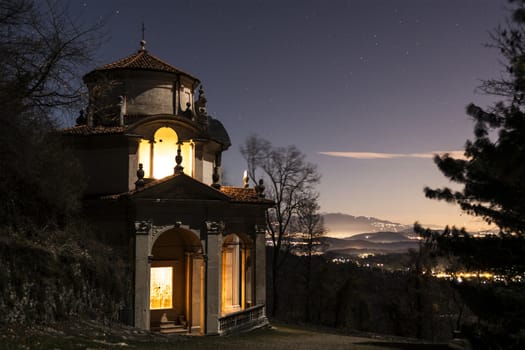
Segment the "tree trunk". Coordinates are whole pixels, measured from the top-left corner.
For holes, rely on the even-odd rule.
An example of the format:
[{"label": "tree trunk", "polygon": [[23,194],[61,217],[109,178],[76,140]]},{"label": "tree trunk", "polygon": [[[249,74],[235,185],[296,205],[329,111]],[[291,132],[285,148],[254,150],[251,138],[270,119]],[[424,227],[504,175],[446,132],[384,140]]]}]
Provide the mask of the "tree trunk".
[{"label": "tree trunk", "polygon": [[272,264],[271,268],[272,274],[271,278],[272,280],[272,303],[271,314],[274,318],[276,316],[278,308],[278,280],[277,276],[278,270],[277,266],[278,260],[278,253],[274,247],[274,249],[272,259]]}]

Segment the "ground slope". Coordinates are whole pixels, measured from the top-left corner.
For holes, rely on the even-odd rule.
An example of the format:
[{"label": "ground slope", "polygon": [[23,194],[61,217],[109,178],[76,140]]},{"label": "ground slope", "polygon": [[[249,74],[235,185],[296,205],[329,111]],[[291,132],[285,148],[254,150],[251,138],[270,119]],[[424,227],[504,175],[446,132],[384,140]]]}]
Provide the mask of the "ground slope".
[{"label": "ground slope", "polygon": [[158,350],[162,349],[193,350],[286,350],[290,349],[313,350],[321,349],[326,350],[338,349],[351,350],[356,350],[431,349],[447,349],[446,345],[424,344],[413,340],[395,339],[378,336],[351,336],[332,333],[291,326],[277,325],[245,334],[220,337],[161,336],[127,327],[115,325],[111,327],[88,321],[78,321],[65,324],[56,324],[52,327],[46,327],[18,328],[12,325],[8,328],[4,327],[0,328],[0,350],[18,349],[55,349],[59,350],[72,349],[139,349]]}]

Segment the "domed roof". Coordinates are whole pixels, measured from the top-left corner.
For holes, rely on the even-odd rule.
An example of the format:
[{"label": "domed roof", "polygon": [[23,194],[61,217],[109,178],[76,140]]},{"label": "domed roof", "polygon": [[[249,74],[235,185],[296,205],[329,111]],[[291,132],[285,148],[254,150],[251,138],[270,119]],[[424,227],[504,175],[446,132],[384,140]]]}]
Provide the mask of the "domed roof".
[{"label": "domed roof", "polygon": [[85,78],[94,73],[97,72],[126,69],[127,70],[143,70],[154,71],[178,74],[183,74],[195,80],[200,81],[197,78],[165,62],[156,56],[149,54],[147,50],[141,48],[138,52],[126,57],[120,59],[116,61],[102,66],[87,74],[86,74]]},{"label": "domed roof", "polygon": [[208,131],[211,138],[219,143],[223,145],[223,149],[228,149],[231,145],[231,141],[229,136],[225,128],[222,123],[218,120],[209,116],[208,119]]}]

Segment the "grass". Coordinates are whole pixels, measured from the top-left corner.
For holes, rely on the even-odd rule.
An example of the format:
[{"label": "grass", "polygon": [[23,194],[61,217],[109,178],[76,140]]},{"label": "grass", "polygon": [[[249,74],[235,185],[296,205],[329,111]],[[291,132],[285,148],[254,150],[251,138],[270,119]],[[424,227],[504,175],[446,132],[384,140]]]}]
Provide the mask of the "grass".
[{"label": "grass", "polygon": [[290,349],[313,350],[321,349],[326,350],[413,350],[417,349],[428,350],[436,350],[447,349],[446,345],[425,344],[412,341],[382,339],[351,336],[329,333],[292,326],[276,325],[270,328],[261,329],[248,333],[224,337],[172,336],[163,336],[121,326],[106,327],[90,321],[79,321],[78,323],[58,324],[51,327],[10,327],[0,329],[0,349],[5,350],[18,349],[50,349],[54,350],[85,349],[96,350],[103,349],[176,350],[286,350]]}]

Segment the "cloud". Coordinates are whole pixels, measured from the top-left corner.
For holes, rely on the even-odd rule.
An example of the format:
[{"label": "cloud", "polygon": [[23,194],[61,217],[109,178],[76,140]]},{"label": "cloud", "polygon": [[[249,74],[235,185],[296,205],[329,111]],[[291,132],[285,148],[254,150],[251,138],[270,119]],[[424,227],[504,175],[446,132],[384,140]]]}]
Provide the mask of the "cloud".
[{"label": "cloud", "polygon": [[456,151],[435,151],[424,153],[389,153],[367,152],[347,152],[343,151],[335,152],[318,152],[319,154],[331,156],[336,157],[342,157],[347,158],[368,160],[381,159],[408,158],[431,159],[437,154],[442,155],[447,153],[454,158],[459,159],[465,159],[464,155],[464,151],[454,150]]}]

